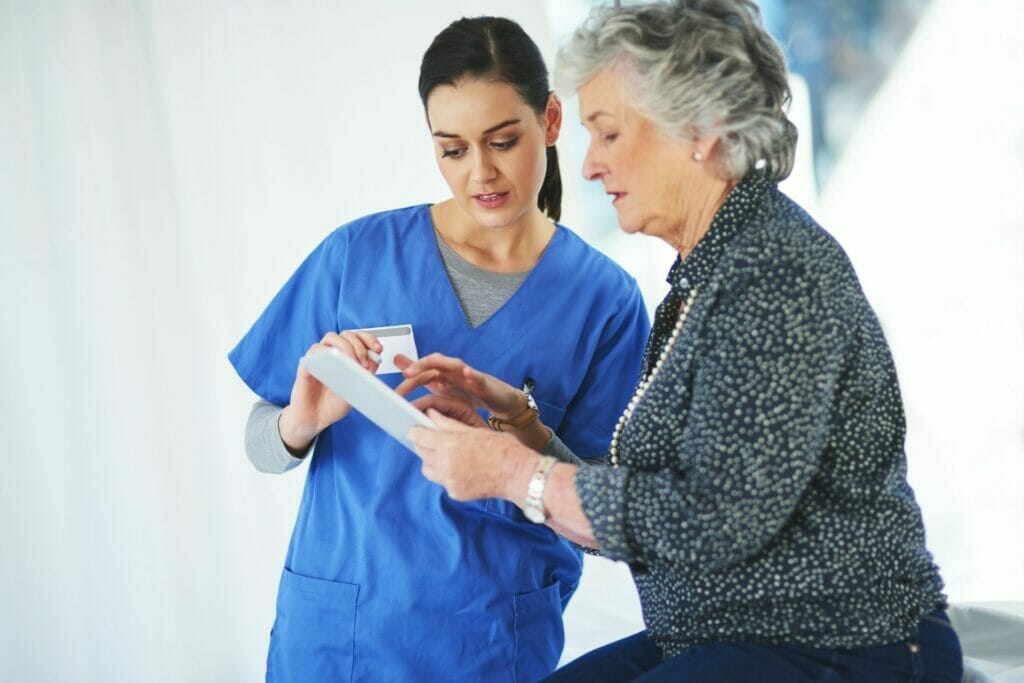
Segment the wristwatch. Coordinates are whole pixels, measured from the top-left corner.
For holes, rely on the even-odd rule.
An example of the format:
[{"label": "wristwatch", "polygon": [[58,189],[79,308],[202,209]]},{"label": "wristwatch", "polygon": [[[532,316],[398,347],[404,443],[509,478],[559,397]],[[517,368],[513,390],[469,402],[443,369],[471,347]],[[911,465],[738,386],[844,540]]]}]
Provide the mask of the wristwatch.
[{"label": "wristwatch", "polygon": [[525,517],[531,522],[538,524],[546,522],[548,517],[543,504],[543,496],[547,479],[557,460],[551,456],[542,456],[539,461],[532,475],[527,488],[527,494],[522,506]]}]

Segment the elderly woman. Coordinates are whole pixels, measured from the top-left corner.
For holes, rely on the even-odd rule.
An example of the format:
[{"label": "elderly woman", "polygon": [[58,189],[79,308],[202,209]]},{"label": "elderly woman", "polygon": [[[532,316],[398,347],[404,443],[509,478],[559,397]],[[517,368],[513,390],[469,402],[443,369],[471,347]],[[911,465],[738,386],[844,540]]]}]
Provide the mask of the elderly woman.
[{"label": "elderly woman", "polygon": [[[567,539],[629,564],[639,592],[647,630],[586,655],[554,674],[552,680],[735,681],[900,680],[959,681],[963,667],[958,637],[949,625],[940,575],[926,546],[921,514],[906,478],[903,411],[893,362],[880,326],[840,245],[775,186],[791,169],[797,133],[783,111],[789,99],[784,61],[750,0],[679,0],[671,3],[599,9],[560,54],[560,80],[578,92],[582,120],[591,136],[583,174],[604,184],[623,230],[664,239],[680,253],[668,276],[670,291],[658,309],[636,391],[614,432],[607,467],[581,463],[540,425],[526,395],[452,358],[430,356],[406,368],[410,378],[433,370],[432,397],[420,402],[442,429],[411,431],[426,475],[459,500],[497,497],[518,503],[530,522],[544,523]],[[515,394],[522,408],[510,435],[485,429],[471,409],[510,405]],[[543,455],[526,447],[545,443]]]}]

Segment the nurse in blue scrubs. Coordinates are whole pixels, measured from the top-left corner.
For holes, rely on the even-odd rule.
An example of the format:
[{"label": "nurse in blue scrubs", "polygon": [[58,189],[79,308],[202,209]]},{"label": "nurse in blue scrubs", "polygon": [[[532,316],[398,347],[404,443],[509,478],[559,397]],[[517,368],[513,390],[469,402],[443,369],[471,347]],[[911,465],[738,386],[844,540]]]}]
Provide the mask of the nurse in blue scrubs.
[{"label": "nurse in blue scrubs", "polygon": [[[305,488],[281,578],[267,664],[268,681],[534,681],[555,670],[563,645],[562,612],[580,581],[580,552],[546,526],[529,522],[518,505],[500,499],[458,503],[420,474],[420,460],[298,367],[299,359],[314,349],[334,347],[375,372],[379,338],[360,329],[411,324],[420,356],[438,352],[461,359],[512,385],[528,387],[529,401],[482,397],[476,404],[501,429],[540,449],[559,440],[580,457],[602,457],[637,375],[650,325],[636,283],[621,269],[558,222],[561,188],[554,146],[561,122],[561,104],[549,89],[547,72],[537,47],[517,24],[501,18],[457,20],[436,37],[421,62],[420,89],[439,166],[453,197],[437,204],[407,207],[363,217],[334,230],[299,267],[229,356],[239,375],[260,398],[257,408],[270,411],[275,437],[295,461],[310,460]],[[396,388],[404,378],[397,372],[379,376]]]}]

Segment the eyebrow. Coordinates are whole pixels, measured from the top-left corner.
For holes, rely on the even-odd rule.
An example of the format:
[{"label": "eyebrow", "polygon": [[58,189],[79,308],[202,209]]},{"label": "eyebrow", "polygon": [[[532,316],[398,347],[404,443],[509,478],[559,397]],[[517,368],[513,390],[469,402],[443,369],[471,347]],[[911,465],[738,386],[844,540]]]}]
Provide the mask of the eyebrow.
[{"label": "eyebrow", "polygon": [[604,111],[599,110],[590,114],[586,119],[587,122],[592,122],[596,119],[602,116],[606,116],[610,117],[613,116],[609,113]]},{"label": "eyebrow", "polygon": [[[495,132],[503,128],[511,125],[520,123],[521,119],[508,119],[483,131],[483,135],[487,135]],[[433,132],[433,137],[448,138],[458,138],[463,136],[455,134],[438,131]]]}]

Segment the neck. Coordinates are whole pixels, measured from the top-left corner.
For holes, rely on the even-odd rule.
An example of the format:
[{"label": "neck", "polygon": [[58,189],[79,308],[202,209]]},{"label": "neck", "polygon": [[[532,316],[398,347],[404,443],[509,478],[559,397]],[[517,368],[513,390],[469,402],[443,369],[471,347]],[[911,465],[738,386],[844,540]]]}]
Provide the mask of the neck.
[{"label": "neck", "polygon": [[435,228],[443,240],[462,257],[480,268],[497,272],[521,272],[533,268],[550,241],[556,228],[537,207],[512,224],[500,227],[481,226],[462,210],[452,198],[431,207],[430,211]]},{"label": "neck", "polygon": [[671,230],[664,238],[680,255],[684,260],[710,229],[715,216],[724,203],[729,193],[738,182],[734,180],[724,180],[708,174],[695,182],[693,186],[682,190],[679,196],[687,198],[684,204],[686,208],[682,211],[683,219],[675,230]]}]

